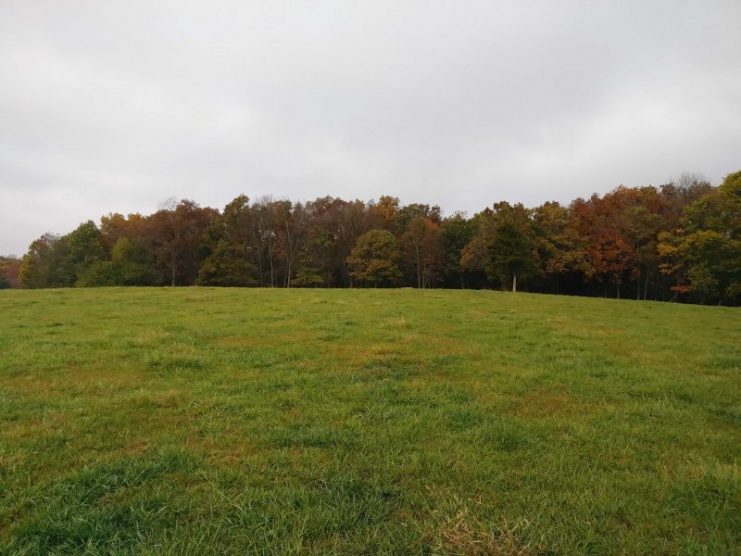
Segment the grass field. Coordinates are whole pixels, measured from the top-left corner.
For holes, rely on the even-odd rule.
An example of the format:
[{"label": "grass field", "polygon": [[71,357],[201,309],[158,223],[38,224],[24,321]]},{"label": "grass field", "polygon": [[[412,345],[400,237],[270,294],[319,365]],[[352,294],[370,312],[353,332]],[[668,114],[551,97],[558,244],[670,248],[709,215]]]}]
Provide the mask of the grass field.
[{"label": "grass field", "polygon": [[0,291],[0,553],[237,554],[253,553],[540,554],[739,554],[741,548],[741,313],[738,309],[477,291],[358,290],[121,289]]}]

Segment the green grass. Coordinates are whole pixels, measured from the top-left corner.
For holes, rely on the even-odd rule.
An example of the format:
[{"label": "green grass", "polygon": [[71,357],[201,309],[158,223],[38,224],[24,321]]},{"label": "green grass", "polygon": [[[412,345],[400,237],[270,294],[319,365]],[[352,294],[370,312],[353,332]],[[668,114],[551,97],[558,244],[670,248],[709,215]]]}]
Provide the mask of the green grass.
[{"label": "green grass", "polygon": [[449,554],[728,554],[741,552],[741,314],[738,309],[478,291],[119,289],[0,292],[0,553],[17,554],[243,554],[248,553]]}]

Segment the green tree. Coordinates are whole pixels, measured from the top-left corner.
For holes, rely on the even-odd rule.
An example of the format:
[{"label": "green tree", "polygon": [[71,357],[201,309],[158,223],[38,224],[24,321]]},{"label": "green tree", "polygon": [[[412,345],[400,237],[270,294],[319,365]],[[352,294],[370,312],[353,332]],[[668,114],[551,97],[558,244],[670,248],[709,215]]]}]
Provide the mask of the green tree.
[{"label": "green tree", "polygon": [[538,256],[540,263],[540,272],[555,292],[559,292],[562,279],[578,267],[582,260],[580,251],[575,248],[572,235],[568,227],[569,219],[569,210],[556,202],[547,202],[532,211],[533,228],[537,243]]},{"label": "green tree", "polygon": [[74,285],[76,278],[69,254],[69,245],[66,237],[62,237],[47,233],[32,242],[27,253],[23,256],[20,269],[20,281],[23,288],[33,288],[68,287]]},{"label": "green tree", "polygon": [[154,257],[147,243],[140,237],[118,237],[118,239],[112,249],[112,259],[113,269],[118,283],[122,285],[137,286],[156,285],[157,279]]},{"label": "green tree", "polygon": [[472,269],[483,266],[488,278],[498,280],[502,285],[510,284],[513,292],[517,291],[518,280],[537,274],[539,260],[537,240],[529,211],[521,204],[511,205],[505,201],[494,205],[493,210],[482,214],[478,233],[465,249],[462,261]]},{"label": "green tree", "polygon": [[[99,274],[100,263],[107,257],[101,239],[101,232],[93,221],[88,220],[66,236],[68,247],[68,264],[74,276],[75,285],[99,285],[95,283],[87,283],[88,279],[94,282],[92,275]],[[109,285],[107,279],[100,285]],[[90,272],[91,267],[96,267],[95,272]]]},{"label": "green tree", "polygon": [[475,235],[477,223],[474,219],[468,219],[461,213],[457,213],[444,219],[441,224],[442,243],[444,252],[443,271],[445,287],[458,287],[462,289],[476,279],[461,262],[462,252]]},{"label": "green tree", "polygon": [[389,231],[376,229],[368,232],[359,237],[347,261],[351,276],[362,284],[369,283],[375,286],[382,285],[393,285],[399,282],[402,276],[398,266],[400,255],[398,245],[394,236]]},{"label": "green tree", "polygon": [[672,231],[661,234],[658,252],[662,259],[661,271],[674,277],[675,283],[671,288],[679,295],[687,294],[690,299],[706,303],[726,303],[737,304],[741,299],[741,171],[727,176],[720,187],[711,191],[685,207],[680,227]]},{"label": "green tree", "polygon": [[247,259],[244,246],[229,242],[225,239],[221,239],[216,244],[211,253],[202,263],[199,272],[197,283],[201,285],[234,287],[239,286],[252,286],[257,284],[253,277],[255,270],[254,265],[250,264]]},{"label": "green tree", "polygon": [[254,237],[252,227],[253,216],[247,195],[240,195],[226,205],[222,214],[214,218],[210,227],[205,236],[207,255],[200,266],[197,281],[198,285],[227,286],[250,286],[257,285],[255,277],[257,270],[250,255],[258,255],[257,249],[253,249],[252,241]]},{"label": "green tree", "polygon": [[77,276],[75,287],[96,287],[120,285],[121,279],[113,262],[109,260],[100,260],[94,262],[81,271]]}]

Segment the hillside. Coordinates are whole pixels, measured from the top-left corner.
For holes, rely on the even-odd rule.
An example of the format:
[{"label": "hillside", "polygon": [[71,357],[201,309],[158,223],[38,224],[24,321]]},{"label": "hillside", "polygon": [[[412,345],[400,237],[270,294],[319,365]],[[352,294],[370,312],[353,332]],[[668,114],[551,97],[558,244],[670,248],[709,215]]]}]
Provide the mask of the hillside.
[{"label": "hillside", "polygon": [[494,553],[730,553],[741,550],[741,375],[741,314],[738,309],[483,291],[207,289],[108,288],[71,290],[0,290],[0,553],[82,552],[193,553]]}]

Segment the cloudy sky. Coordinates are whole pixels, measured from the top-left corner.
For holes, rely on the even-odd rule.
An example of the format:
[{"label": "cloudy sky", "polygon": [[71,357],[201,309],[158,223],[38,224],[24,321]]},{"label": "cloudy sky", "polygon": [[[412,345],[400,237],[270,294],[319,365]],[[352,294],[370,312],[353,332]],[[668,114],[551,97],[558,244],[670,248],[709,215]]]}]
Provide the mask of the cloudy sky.
[{"label": "cloudy sky", "polygon": [[565,201],[625,185],[661,184],[686,171],[700,173],[715,183],[741,166],[741,2],[734,0],[385,1],[117,1],[1,0],[0,5],[0,254],[23,254],[31,240],[47,231],[67,233],[81,221],[111,212],[152,212],[169,197],[188,198],[219,208],[238,194],[305,200],[324,195],[369,199],[391,193],[405,202],[438,203],[447,214],[459,209],[471,213],[502,199],[534,205],[547,200]]}]

